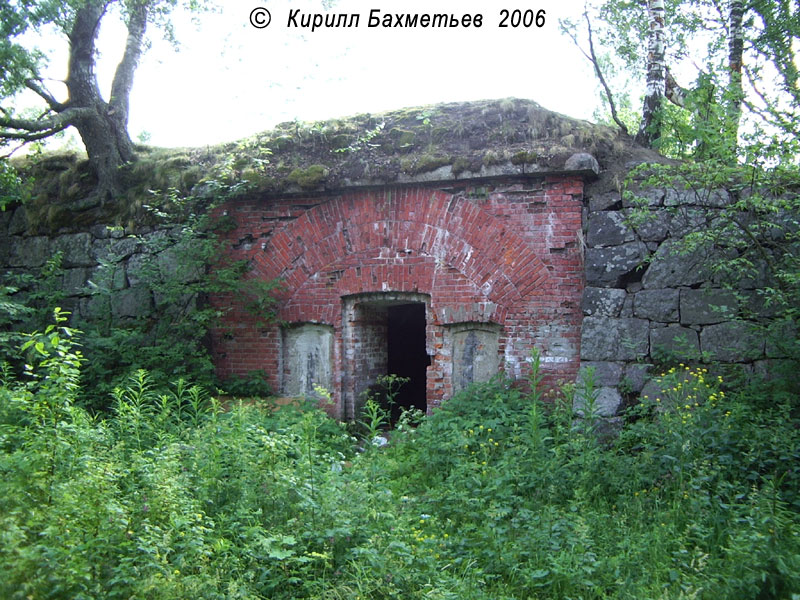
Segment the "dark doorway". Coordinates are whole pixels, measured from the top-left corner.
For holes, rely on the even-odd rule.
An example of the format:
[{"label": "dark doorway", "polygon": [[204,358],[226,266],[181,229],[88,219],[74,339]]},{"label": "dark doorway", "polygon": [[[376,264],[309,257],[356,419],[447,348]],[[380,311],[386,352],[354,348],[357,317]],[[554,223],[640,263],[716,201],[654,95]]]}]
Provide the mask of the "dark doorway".
[{"label": "dark doorway", "polygon": [[430,360],[426,350],[426,325],[425,304],[420,302],[392,305],[388,306],[387,331],[387,373],[409,378],[408,382],[401,387],[395,399],[396,403],[392,411],[392,422],[394,423],[404,409],[417,408],[425,412],[427,408],[426,395],[426,375]]}]

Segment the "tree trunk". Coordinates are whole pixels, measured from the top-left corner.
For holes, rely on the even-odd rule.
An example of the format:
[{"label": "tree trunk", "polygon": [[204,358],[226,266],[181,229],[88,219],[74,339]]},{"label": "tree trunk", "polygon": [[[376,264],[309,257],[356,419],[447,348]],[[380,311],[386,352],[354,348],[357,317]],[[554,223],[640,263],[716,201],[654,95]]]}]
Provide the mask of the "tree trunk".
[{"label": "tree trunk", "polygon": [[104,101],[99,90],[95,73],[96,42],[102,18],[113,0],[88,0],[77,12],[69,37],[70,45],[69,71],[66,83],[69,96],[67,105],[89,109],[81,112],[80,116],[71,123],[78,131],[86,148],[90,164],[98,179],[96,197],[102,202],[112,200],[119,192],[119,170],[122,165],[134,159],[134,147],[127,130],[129,97],[132,85],[133,77],[143,45],[147,13],[146,3],[141,3],[131,8],[128,26],[129,33],[125,53],[115,75],[110,102]]},{"label": "tree trunk", "polygon": [[726,100],[725,129],[726,142],[735,155],[735,150],[738,145],[738,133],[744,96],[742,81],[743,51],[743,39],[744,35],[743,24],[744,9],[743,0],[729,0],[729,37],[728,41],[729,55],[729,75],[728,96]]},{"label": "tree trunk", "polygon": [[640,125],[636,138],[637,142],[648,147],[654,147],[660,137],[661,132],[660,117],[661,107],[665,92],[666,71],[665,58],[665,9],[664,0],[648,0],[648,18],[649,22],[647,68],[646,89]]}]

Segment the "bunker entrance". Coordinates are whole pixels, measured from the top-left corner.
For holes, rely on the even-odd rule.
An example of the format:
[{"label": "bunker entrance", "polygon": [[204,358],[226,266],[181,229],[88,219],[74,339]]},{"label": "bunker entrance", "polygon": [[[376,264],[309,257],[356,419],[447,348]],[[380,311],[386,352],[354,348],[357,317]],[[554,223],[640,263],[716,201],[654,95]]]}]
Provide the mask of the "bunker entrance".
[{"label": "bunker entrance", "polygon": [[[391,412],[391,419],[394,424],[404,409],[415,408],[427,411],[427,369],[431,362],[426,350],[426,319],[427,297],[421,294],[389,292],[369,294],[344,298],[344,326],[343,330],[345,369],[343,381],[344,417],[350,419],[360,419],[364,403],[369,396],[376,398],[384,408],[388,408],[387,391],[394,392],[394,401]],[[406,383],[389,391],[385,384],[387,374],[409,379]]]},{"label": "bunker entrance", "polygon": [[387,373],[410,379],[399,390],[395,398],[395,404],[392,409],[392,422],[396,421],[404,409],[416,408],[425,412],[427,408],[426,395],[426,380],[427,368],[430,364],[430,359],[426,351],[426,330],[425,307],[424,303],[415,303],[389,306],[387,310]]}]

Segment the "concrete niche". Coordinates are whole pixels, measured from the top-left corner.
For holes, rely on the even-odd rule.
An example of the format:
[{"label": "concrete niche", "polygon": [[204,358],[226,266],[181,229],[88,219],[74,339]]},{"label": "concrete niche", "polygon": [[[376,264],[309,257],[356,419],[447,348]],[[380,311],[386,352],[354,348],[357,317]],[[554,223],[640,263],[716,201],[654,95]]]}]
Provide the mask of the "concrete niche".
[{"label": "concrete niche", "polygon": [[329,390],[332,389],[332,365],[334,332],[332,326],[310,323],[306,323],[283,328],[283,370],[282,393],[287,396],[316,396],[313,385],[317,384]]},{"label": "concrete niche", "polygon": [[478,323],[463,323],[449,327],[452,344],[452,363],[453,367],[452,378],[454,392],[460,391],[475,382],[487,381],[499,371],[500,362],[499,351],[499,338],[501,328],[492,324]]}]

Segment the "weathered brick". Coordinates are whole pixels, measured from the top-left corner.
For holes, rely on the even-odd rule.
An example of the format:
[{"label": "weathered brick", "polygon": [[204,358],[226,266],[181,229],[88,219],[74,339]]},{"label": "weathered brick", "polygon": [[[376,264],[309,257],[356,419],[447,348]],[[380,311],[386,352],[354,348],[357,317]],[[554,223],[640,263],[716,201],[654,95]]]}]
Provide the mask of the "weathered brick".
[{"label": "weathered brick", "polygon": [[[513,185],[477,200],[467,189],[453,195],[422,188],[370,192],[364,191],[313,199],[250,199],[227,203],[223,208],[238,226],[229,236],[232,257],[251,261],[253,275],[263,279],[282,278],[286,287],[279,297],[279,318],[286,323],[313,323],[332,327],[334,342],[330,361],[337,415],[353,418],[356,373],[374,373],[387,343],[378,328],[351,330],[342,306],[347,298],[372,297],[371,303],[420,301],[430,307],[425,325],[426,349],[431,361],[427,369],[427,402],[430,409],[454,391],[452,343],[445,335],[448,327],[493,322],[497,328],[496,357],[511,377],[526,378],[529,367],[528,358],[533,345],[543,349],[545,380],[573,379],[578,370],[583,273],[579,239],[583,183],[579,177],[567,179],[549,178],[532,186]],[[253,330],[240,326],[255,321],[233,298],[220,296],[212,302],[227,309],[226,325],[213,334],[219,374],[240,373],[255,363],[269,374],[276,389],[280,389],[287,367],[278,325]],[[245,248],[238,239],[265,240]],[[461,357],[459,365],[471,365],[470,359]]]}]

